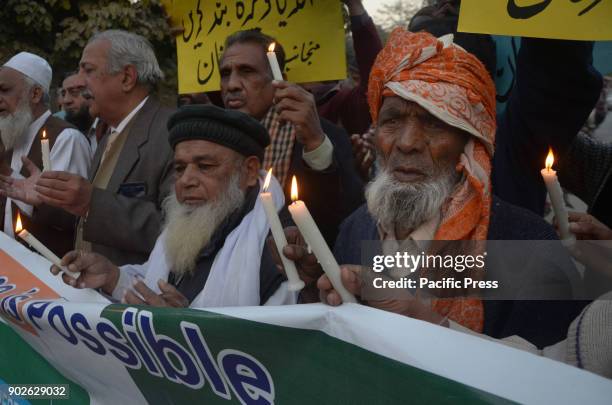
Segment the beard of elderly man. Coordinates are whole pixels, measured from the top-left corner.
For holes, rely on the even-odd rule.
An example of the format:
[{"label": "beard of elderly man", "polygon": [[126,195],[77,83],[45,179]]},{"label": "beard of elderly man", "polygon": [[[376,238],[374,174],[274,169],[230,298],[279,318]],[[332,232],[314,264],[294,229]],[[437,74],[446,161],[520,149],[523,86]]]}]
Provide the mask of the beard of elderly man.
[{"label": "beard of elderly man", "polygon": [[[39,104],[43,97],[43,90],[31,79],[25,76],[16,70],[9,67],[0,67],[0,138],[1,142],[0,149],[2,153],[13,149],[19,138],[25,134],[33,120],[35,115],[40,115],[44,110]],[[10,156],[0,156],[0,160],[3,174],[10,174]],[[36,112],[32,110],[32,104],[36,108]]]},{"label": "beard of elderly man", "polygon": [[394,235],[396,240],[402,240],[421,225],[439,215],[443,203],[450,195],[461,176],[455,169],[467,141],[468,136],[461,131],[446,124],[415,103],[406,101],[398,97],[386,97],[383,103],[374,139],[381,171],[367,187],[366,197],[369,210],[385,232]]},{"label": "beard of elderly man", "polygon": [[0,133],[2,144],[5,150],[12,150],[17,140],[25,133],[33,119],[33,115],[27,97],[22,97],[13,113],[8,113],[5,115],[0,114]]},{"label": "beard of elderly man", "polygon": [[[169,142],[174,150],[173,166],[175,177],[174,193],[164,200],[163,207],[165,222],[146,263],[115,266],[106,258],[98,254],[73,251],[64,256],[62,263],[72,272],[82,272],[77,280],[64,275],[64,282],[78,287],[100,288],[106,293],[129,304],[139,304],[159,306],[194,307],[260,305],[272,298],[275,305],[296,301],[281,288],[283,277],[278,271],[266,244],[269,227],[262,203],[258,197],[259,188],[262,182],[261,161],[265,147],[269,144],[269,137],[264,126],[244,113],[224,110],[214,106],[194,106],[184,106],[168,120]],[[277,211],[284,206],[283,191],[274,178],[269,189]],[[54,266],[51,271],[57,275],[62,269]]]},{"label": "beard of elderly man", "polygon": [[175,192],[164,200],[164,209],[166,221],[164,228],[166,235],[166,254],[171,268],[174,273],[180,276],[195,269],[197,256],[204,246],[208,244],[214,232],[225,218],[242,206],[245,198],[245,192],[239,187],[242,180],[240,170],[245,159],[239,159],[235,164],[235,169],[225,187],[216,198],[198,205],[189,204],[179,201]]},{"label": "beard of elderly man", "polygon": [[378,158],[378,165],[380,170],[366,189],[366,200],[369,211],[384,229],[393,229],[395,234],[402,235],[408,234],[422,224],[436,217],[439,213],[443,203],[450,195],[459,178],[458,174],[454,170],[454,165],[442,165],[427,173],[427,178],[413,183],[407,183],[399,181],[393,176],[392,171],[382,163],[382,159]]},{"label": "beard of elderly man", "polygon": [[0,134],[4,150],[8,150],[13,149],[17,141],[28,129],[32,120],[32,111],[26,97],[22,97],[15,111],[11,114],[4,116],[0,116]]},{"label": "beard of elderly man", "polygon": [[[213,234],[226,219],[243,205],[247,187],[255,181],[259,166],[250,159],[246,159],[230,149],[211,142],[200,140],[191,140],[178,143],[175,152],[175,191],[165,199],[163,204],[165,223],[162,231],[165,257],[171,273],[178,279],[195,272],[196,261],[203,248],[209,243]],[[85,275],[75,280],[63,274],[64,281],[73,286],[99,288],[109,295],[113,294],[118,282],[120,269],[102,255],[74,251],[67,254],[62,261],[76,272],[82,271]],[[163,294],[156,294],[140,281],[132,290],[128,290],[123,298],[126,303],[184,307],[189,305],[188,299],[167,281],[159,281],[159,288]],[[51,270],[57,274],[60,270],[56,267]]]},{"label": "beard of elderly man", "polygon": [[0,148],[7,152],[0,154],[0,227],[8,236],[13,236],[18,210],[25,227],[36,236],[42,243],[57,254],[63,254],[72,248],[74,239],[74,218],[43,203],[32,190],[40,174],[40,170],[43,165],[43,156],[40,139],[45,134],[49,148],[49,163],[53,170],[60,170],[81,175],[87,175],[91,164],[91,155],[89,143],[78,130],[66,122],[52,115],[48,105],[49,99],[48,93],[53,71],[43,58],[27,52],[20,52],[0,67]]},{"label": "beard of elderly man", "polygon": [[[565,248],[553,242],[548,250],[538,249],[538,244],[526,243],[519,255],[512,256],[512,268],[501,268],[495,264],[508,259],[499,252],[487,252],[489,241],[527,241],[556,239],[555,230],[540,217],[495,197],[491,185],[491,172],[496,130],[495,87],[483,64],[474,56],[454,44],[450,36],[438,38],[426,33],[411,33],[398,27],[391,34],[373,66],[368,83],[368,100],[376,131],[374,142],[383,172],[368,188],[368,205],[360,208],[343,223],[334,249],[338,262],[342,263],[341,278],[346,289],[373,307],[457,329],[464,328],[498,338],[517,335],[541,347],[558,342],[567,334],[567,327],[584,304],[571,300],[572,283],[578,276]],[[401,288],[394,289],[401,297],[386,299],[366,292],[368,265],[362,268],[363,241],[378,240],[383,254],[420,250],[418,241],[429,241],[426,253],[447,254],[448,249],[472,256],[487,255],[482,271],[469,271],[469,277],[497,281],[500,286],[509,285],[514,277],[520,277],[522,286],[513,291],[513,297],[525,297],[533,287],[538,290],[537,299],[486,300],[486,286],[469,290],[462,282],[458,286],[437,288],[443,293],[424,301],[422,292]],[[332,305],[341,304],[341,298],[325,275],[317,281],[321,300]],[[456,267],[448,270],[463,274],[468,273]],[[443,276],[436,270],[431,277]],[[526,277],[534,277],[533,282],[527,282]]]}]

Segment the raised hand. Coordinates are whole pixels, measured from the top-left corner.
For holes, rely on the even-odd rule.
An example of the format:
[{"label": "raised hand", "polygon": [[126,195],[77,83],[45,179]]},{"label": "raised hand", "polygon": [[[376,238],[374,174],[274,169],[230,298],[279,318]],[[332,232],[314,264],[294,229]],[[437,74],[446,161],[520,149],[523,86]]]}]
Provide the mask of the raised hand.
[{"label": "raised hand", "polygon": [[285,81],[277,82],[272,82],[276,89],[275,96],[275,103],[278,110],[280,120],[286,122],[290,122],[296,127],[296,139],[303,145],[306,152],[310,152],[320,146],[325,141],[325,135],[321,127],[314,96],[303,88],[293,83]]},{"label": "raised hand", "polygon": [[24,167],[29,173],[29,177],[23,179],[19,179],[4,175],[0,175],[0,195],[35,206],[42,204],[42,200],[36,189],[36,185],[41,173],[40,169],[31,161],[27,157],[23,156],[22,160]]},{"label": "raised hand", "polygon": [[63,209],[68,212],[76,216],[84,216],[88,212],[93,190],[93,187],[88,180],[78,175],[66,172],[50,171],[41,174],[36,184],[35,189],[38,194],[41,201],[48,205]]}]

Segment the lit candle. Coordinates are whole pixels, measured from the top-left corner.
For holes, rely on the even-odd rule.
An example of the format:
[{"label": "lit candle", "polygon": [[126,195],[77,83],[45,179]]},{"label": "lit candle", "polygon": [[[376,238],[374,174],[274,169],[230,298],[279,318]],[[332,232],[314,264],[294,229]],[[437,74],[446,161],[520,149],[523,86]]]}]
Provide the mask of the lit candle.
[{"label": "lit candle", "polygon": [[281,70],[277,59],[275,51],[274,53],[275,46],[275,42],[271,43],[268,49],[267,56],[273,75],[274,80],[281,81],[283,81],[283,78]]},{"label": "lit candle", "polygon": [[75,273],[68,271],[63,267],[61,265],[61,260],[51,251],[25,229],[23,228],[21,219],[18,213],[15,229],[15,234],[27,243],[40,254],[55,265],[61,268],[68,274],[75,279],[79,277],[80,273]]},{"label": "lit candle", "polygon": [[304,202],[298,200],[297,185],[295,175],[292,180],[292,184],[291,195],[293,203],[288,208],[291,215],[305,241],[309,246],[319,262],[334,288],[339,294],[345,303],[351,302],[353,303],[357,302],[355,298],[344,286],[341,280],[340,268],[315,222],[309,212]]},{"label": "lit candle", "polygon": [[43,130],[43,132],[41,142],[42,159],[43,167],[43,171],[50,171],[51,169],[50,156],[49,139],[48,139],[46,134],[46,130]]},{"label": "lit candle", "polygon": [[287,276],[289,284],[288,289],[291,291],[299,291],[303,288],[305,284],[300,278],[293,262],[287,258],[285,256],[282,252],[284,247],[288,244],[275,206],[272,194],[268,190],[272,174],[272,168],[267,173],[260,198],[267,216],[272,235]]},{"label": "lit candle", "polygon": [[548,191],[555,216],[559,226],[560,235],[562,240],[571,240],[575,239],[574,235],[570,232],[567,212],[563,198],[562,190],[555,171],[551,169],[554,162],[554,156],[551,148],[549,152],[545,162],[545,168],[541,170],[541,173]]}]

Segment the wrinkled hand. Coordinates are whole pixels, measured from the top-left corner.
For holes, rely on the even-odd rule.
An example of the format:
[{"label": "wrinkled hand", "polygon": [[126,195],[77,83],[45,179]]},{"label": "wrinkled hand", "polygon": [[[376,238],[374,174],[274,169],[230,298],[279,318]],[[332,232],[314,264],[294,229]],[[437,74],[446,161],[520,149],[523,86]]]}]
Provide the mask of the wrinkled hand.
[{"label": "wrinkled hand", "polygon": [[57,207],[77,216],[83,216],[88,212],[93,190],[93,187],[88,180],[80,176],[66,172],[48,171],[41,174],[36,184],[35,189],[38,193],[42,202],[51,206]]},{"label": "wrinkled hand", "polygon": [[[300,295],[302,303],[319,302],[318,292],[316,285],[316,281],[323,272],[321,267],[313,253],[308,252],[307,246],[297,227],[292,226],[284,229],[285,234],[288,243],[283,250],[285,257],[294,262],[300,278],[306,284]],[[267,242],[271,244],[270,249],[278,270],[284,274],[284,269],[274,242],[271,237]]]},{"label": "wrinkled hand", "polygon": [[[425,321],[439,325],[448,326],[448,323],[445,318],[433,311],[428,300],[421,300],[414,296],[407,290],[405,290],[405,298],[389,300],[370,300],[361,302],[371,307]],[[362,271],[367,271],[362,266],[354,265],[340,265],[341,275],[341,279],[344,286],[350,293],[356,296],[360,296],[362,284]],[[328,277],[324,274],[319,279],[317,283],[320,293],[321,301],[332,306],[337,306],[341,304],[342,300],[340,295],[333,287]]]},{"label": "wrinkled hand", "polygon": [[285,81],[278,82],[274,80],[273,84],[276,89],[275,96],[275,104],[278,109],[281,122],[290,122],[295,126],[297,141],[304,145],[305,152],[309,152],[320,146],[325,139],[325,135],[322,130],[314,98],[312,94],[296,84]]},{"label": "wrinkled hand", "polygon": [[14,200],[21,201],[36,207],[42,203],[39,193],[35,189],[36,184],[41,174],[41,170],[25,156],[21,158],[25,169],[29,172],[29,177],[22,179],[18,179],[8,176],[0,175],[0,195],[8,197]]},{"label": "wrinkled hand", "polygon": [[[65,283],[77,288],[101,288],[106,294],[111,295],[116,286],[119,276],[119,268],[116,266],[105,257],[96,253],[91,253],[75,250],[67,253],[62,259],[60,264],[65,267],[68,271],[75,273],[80,273],[79,277],[75,279],[69,275],[63,273],[62,278]],[[56,275],[64,270],[54,264],[50,270],[52,274]]]},{"label": "wrinkled hand", "polygon": [[134,305],[147,305],[159,307],[171,307],[182,308],[190,306],[187,298],[183,295],[173,286],[165,281],[161,279],[157,281],[161,294],[157,294],[152,290],[141,280],[137,280],[134,284],[134,289],[127,291],[122,301],[127,304]]},{"label": "wrinkled hand", "polygon": [[314,286],[317,280],[323,272],[321,267],[313,253],[309,253],[307,245],[297,227],[292,226],[284,229],[288,244],[283,250],[283,254],[289,259],[295,262],[296,267],[301,278],[307,286]]},{"label": "wrinkled hand", "polygon": [[612,240],[594,240],[579,240],[574,244],[567,246],[568,251],[576,260],[584,265],[586,272],[598,272],[612,278]]},{"label": "wrinkled hand", "polygon": [[[578,261],[585,265],[587,271],[595,271],[612,276],[612,230],[588,213],[568,212],[569,227],[570,231],[576,236],[577,241],[574,245],[568,246],[569,253]],[[558,226],[557,222],[555,217],[555,225]]]},{"label": "wrinkled hand", "polygon": [[573,212],[568,212],[569,227],[570,231],[575,234],[578,240],[612,240],[612,230],[591,215],[585,213]]},{"label": "wrinkled hand", "polygon": [[370,175],[370,171],[375,159],[375,150],[372,137],[372,130],[369,130],[368,132],[362,135],[356,134],[352,134],[351,139],[352,147],[356,165],[363,180],[369,180]]}]

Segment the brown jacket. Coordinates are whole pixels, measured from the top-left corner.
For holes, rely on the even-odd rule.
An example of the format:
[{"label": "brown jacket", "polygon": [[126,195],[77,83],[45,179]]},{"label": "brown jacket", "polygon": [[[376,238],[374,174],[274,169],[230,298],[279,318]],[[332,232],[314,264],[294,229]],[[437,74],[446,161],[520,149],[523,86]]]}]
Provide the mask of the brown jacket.
[{"label": "brown jacket", "polygon": [[[53,252],[60,257],[73,248],[74,238],[75,217],[63,211],[43,204],[43,205],[35,207],[31,218],[21,213],[22,225],[26,229]],[[45,130],[48,138],[50,149],[52,149],[58,136],[66,129],[76,129],[75,127],[63,120],[50,116],[42,126],[33,142],[27,157],[38,167],[42,169],[42,161],[41,140],[43,130]],[[4,220],[4,209],[6,202],[6,198],[0,196],[0,219]],[[11,202],[12,206],[13,220],[13,226],[15,225],[19,207],[13,202]],[[25,177],[30,174],[23,167],[20,174]]]},{"label": "brown jacket", "polygon": [[[168,141],[167,120],[173,111],[162,106],[151,95],[142,108],[133,118],[130,124],[131,129],[121,151],[115,168],[106,189],[94,188],[88,215],[83,227],[83,239],[92,244],[92,250],[105,256],[117,265],[145,263],[160,233],[162,222],[161,206],[164,198],[170,193],[173,183],[172,167],[173,153]],[[104,137],[96,151],[92,165],[90,181],[94,179],[100,164],[101,157],[106,147],[108,137]]]}]

